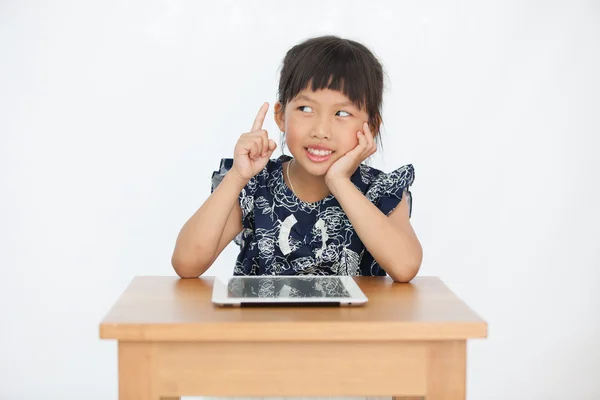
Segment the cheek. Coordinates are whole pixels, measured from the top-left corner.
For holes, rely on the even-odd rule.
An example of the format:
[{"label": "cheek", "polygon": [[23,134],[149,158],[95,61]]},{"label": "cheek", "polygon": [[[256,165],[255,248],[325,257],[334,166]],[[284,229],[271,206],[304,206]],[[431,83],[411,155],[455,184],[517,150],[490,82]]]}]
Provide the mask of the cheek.
[{"label": "cheek", "polygon": [[285,135],[285,139],[286,147],[292,152],[292,156],[298,149],[298,148],[302,146],[302,140],[300,132],[296,127],[288,125],[286,129]]},{"label": "cheek", "polygon": [[304,129],[302,123],[296,118],[291,117],[287,118],[285,126],[286,130],[285,133],[285,137],[288,147],[295,147],[301,142]]},{"label": "cheek", "polygon": [[358,145],[358,141],[357,132],[359,129],[352,126],[350,127],[346,127],[341,131],[339,133],[336,138],[336,142],[339,147],[344,153],[353,149]]}]

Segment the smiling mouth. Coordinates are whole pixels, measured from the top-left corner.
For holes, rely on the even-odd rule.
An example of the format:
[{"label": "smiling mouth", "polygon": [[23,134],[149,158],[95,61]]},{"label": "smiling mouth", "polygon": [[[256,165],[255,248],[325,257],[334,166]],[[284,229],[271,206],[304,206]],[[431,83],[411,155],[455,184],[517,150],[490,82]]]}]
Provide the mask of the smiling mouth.
[{"label": "smiling mouth", "polygon": [[309,154],[319,157],[326,157],[335,152],[331,150],[316,149],[312,148],[311,148],[305,148]]},{"label": "smiling mouth", "polygon": [[331,157],[334,152],[335,154],[335,151],[329,150],[309,148],[305,148],[306,154],[308,159],[313,162],[316,163],[320,163],[328,161]]}]

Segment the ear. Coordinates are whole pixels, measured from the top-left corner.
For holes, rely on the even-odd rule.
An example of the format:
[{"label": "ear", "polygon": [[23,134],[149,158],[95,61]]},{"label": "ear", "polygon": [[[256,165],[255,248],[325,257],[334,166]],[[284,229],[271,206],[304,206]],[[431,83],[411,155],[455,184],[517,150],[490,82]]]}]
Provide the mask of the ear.
[{"label": "ear", "polygon": [[274,108],[274,118],[275,122],[280,130],[280,131],[285,132],[285,118],[284,113],[285,115],[284,109],[281,103],[279,101],[275,103]]}]

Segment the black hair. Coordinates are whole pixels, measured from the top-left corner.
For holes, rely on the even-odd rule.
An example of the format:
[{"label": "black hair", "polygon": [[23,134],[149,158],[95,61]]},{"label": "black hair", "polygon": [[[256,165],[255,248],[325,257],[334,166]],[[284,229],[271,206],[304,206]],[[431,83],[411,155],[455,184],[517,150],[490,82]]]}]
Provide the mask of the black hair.
[{"label": "black hair", "polygon": [[381,110],[384,86],[383,67],[373,53],[364,45],[355,41],[330,35],[311,38],[291,48],[287,53],[282,64],[277,96],[284,112],[286,105],[291,101],[302,91],[309,88],[313,91],[328,89],[342,92],[358,108],[367,112],[369,116],[368,124],[375,136],[376,141],[381,142],[379,131],[382,121]]}]

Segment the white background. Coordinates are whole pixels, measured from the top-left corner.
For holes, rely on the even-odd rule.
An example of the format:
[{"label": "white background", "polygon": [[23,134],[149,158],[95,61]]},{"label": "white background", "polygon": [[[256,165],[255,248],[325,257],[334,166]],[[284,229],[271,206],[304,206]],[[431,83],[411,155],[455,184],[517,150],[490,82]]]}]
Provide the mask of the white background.
[{"label": "white background", "polygon": [[[384,150],[372,164],[386,171],[412,162],[416,170],[413,223],[426,251],[421,275],[437,275],[489,323],[489,338],[469,343],[468,399],[600,399],[600,303],[598,293],[600,258],[599,172],[600,10],[599,2],[543,1],[452,2],[278,1],[15,1],[0,1],[0,363],[0,399],[117,399],[116,343],[98,340],[98,323],[134,275],[174,275],[169,261],[178,229],[209,195],[211,174],[222,157],[230,157],[238,135],[248,130],[262,101],[275,101],[278,70],[286,49],[308,37],[329,32],[364,42],[382,59],[388,76],[384,110]],[[236,251],[232,244],[207,274],[231,274]],[[280,137],[270,114],[266,127],[277,142]]]}]

